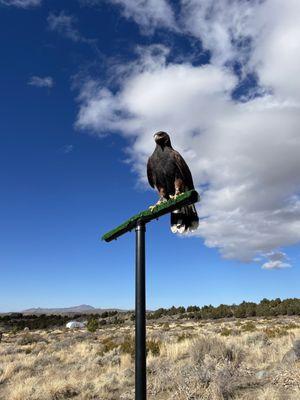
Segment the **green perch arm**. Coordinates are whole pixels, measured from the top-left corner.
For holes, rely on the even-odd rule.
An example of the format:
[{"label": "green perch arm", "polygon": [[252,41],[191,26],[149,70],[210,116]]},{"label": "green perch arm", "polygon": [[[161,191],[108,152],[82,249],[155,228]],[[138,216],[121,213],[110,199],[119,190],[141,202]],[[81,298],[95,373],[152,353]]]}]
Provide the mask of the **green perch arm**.
[{"label": "green perch arm", "polygon": [[176,199],[171,199],[156,206],[152,211],[148,209],[137,214],[126,221],[114,229],[108,232],[102,236],[102,240],[109,242],[113,240],[130,231],[136,227],[138,221],[141,220],[145,223],[147,223],[154,219],[157,219],[161,216],[171,212],[182,207],[198,202],[200,198],[196,190],[192,190],[178,195]]}]

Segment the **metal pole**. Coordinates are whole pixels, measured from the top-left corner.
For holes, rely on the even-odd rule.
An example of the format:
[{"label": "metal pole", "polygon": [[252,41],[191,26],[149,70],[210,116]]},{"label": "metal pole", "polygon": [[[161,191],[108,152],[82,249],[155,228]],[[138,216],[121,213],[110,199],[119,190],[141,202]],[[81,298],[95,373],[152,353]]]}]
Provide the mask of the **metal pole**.
[{"label": "metal pole", "polygon": [[135,400],[146,400],[147,395],[146,382],[146,318],[145,273],[145,232],[146,230],[144,221],[139,220],[136,227],[136,282],[135,327]]}]

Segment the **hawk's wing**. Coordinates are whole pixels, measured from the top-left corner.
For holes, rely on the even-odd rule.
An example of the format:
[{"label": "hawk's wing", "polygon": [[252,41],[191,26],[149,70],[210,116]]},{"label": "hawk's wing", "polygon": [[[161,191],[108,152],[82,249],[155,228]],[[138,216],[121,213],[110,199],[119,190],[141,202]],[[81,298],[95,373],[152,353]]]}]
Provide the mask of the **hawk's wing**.
[{"label": "hawk's wing", "polygon": [[148,181],[151,187],[154,188],[155,184],[154,183],[153,175],[153,171],[152,167],[151,158],[149,158],[147,164],[147,173]]},{"label": "hawk's wing", "polygon": [[194,185],[192,176],[189,168],[187,164],[181,155],[177,151],[172,149],[172,153],[177,167],[182,177],[184,183],[186,187],[190,190],[194,189]]}]

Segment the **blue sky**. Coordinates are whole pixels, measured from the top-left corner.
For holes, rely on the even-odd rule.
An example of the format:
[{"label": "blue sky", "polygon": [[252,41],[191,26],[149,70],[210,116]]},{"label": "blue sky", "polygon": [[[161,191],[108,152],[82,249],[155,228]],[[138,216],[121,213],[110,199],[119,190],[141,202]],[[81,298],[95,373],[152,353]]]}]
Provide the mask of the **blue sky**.
[{"label": "blue sky", "polygon": [[[1,274],[0,311],[20,310],[31,307],[59,307],[85,303],[98,307],[134,308],[134,232],[110,244],[99,242],[102,234],[156,201],[156,194],[145,184],[145,161],[154,149],[152,134],[157,130],[169,130],[175,147],[179,149],[190,165],[204,202],[198,206],[202,222],[199,232],[194,237],[182,238],[171,233],[167,216],[147,226],[147,308],[169,307],[173,305],[236,303],[246,300],[257,301],[264,297],[299,297],[299,191],[299,95],[298,58],[293,37],[300,32],[293,25],[293,16],[298,5],[291,2],[279,20],[276,5],[272,6],[270,19],[266,22],[270,4],[234,2],[230,11],[234,16],[250,14],[243,27],[252,45],[241,39],[241,32],[230,29],[232,16],[222,13],[222,5],[211,13],[206,23],[214,21],[223,35],[198,26],[205,12],[193,1],[172,3],[149,1],[144,4],[127,0],[101,1],[23,0],[0,0],[1,47],[0,80],[1,84],[0,155],[0,266]],[[288,20],[293,35],[286,31],[285,60],[272,61],[272,48]],[[253,33],[263,27],[266,33],[261,41]],[[251,13],[258,13],[262,19],[251,19]]]}]

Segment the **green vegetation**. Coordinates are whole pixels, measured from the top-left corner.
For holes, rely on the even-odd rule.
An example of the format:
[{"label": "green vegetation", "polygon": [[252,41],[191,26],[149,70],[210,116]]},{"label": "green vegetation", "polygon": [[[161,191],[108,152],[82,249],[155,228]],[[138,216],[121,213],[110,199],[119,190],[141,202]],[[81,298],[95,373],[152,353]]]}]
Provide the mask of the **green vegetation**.
[{"label": "green vegetation", "polygon": [[[243,302],[239,304],[228,305],[222,304],[216,307],[209,305],[201,307],[193,305],[186,308],[182,306],[167,308],[160,308],[154,311],[147,313],[147,320],[157,320],[161,319],[162,327],[164,331],[170,330],[169,323],[173,320],[189,319],[198,321],[213,320],[231,318],[237,318],[241,320],[249,318],[262,317],[269,319],[278,316],[287,316],[300,315],[300,299],[295,298],[282,300],[278,298],[274,300],[264,299],[257,304],[253,302]],[[24,315],[21,313],[11,313],[0,316],[0,331],[9,331],[16,333],[27,328],[31,331],[40,329],[44,330],[65,327],[66,323],[72,319],[82,321],[89,320],[87,329],[91,332],[101,327],[105,329],[110,325],[120,325],[126,323],[133,324],[135,319],[134,312],[122,312],[114,310],[112,311],[105,311],[101,313],[89,314],[61,315],[47,315],[43,314],[35,315]],[[244,324],[238,321],[234,325],[244,331],[250,332],[255,330],[255,325],[251,321]],[[231,334],[225,330],[222,334],[223,337]],[[293,325],[290,328],[285,326],[285,330],[292,329],[298,326]]]},{"label": "green vegetation", "polygon": [[186,318],[199,320],[204,319],[236,318],[267,317],[272,317],[282,315],[286,315],[290,316],[295,315],[300,315],[300,299],[295,298],[283,300],[278,298],[274,300],[263,299],[260,303],[257,304],[253,302],[245,302],[245,301],[238,305],[226,305],[222,304],[216,307],[210,305],[201,307],[195,306],[189,306],[185,311],[184,307],[172,307],[168,309],[161,308],[147,315],[147,319],[158,319],[162,317],[176,315],[180,318]]},{"label": "green vegetation", "polygon": [[[135,340],[133,336],[127,335],[126,335],[123,341],[120,346],[121,353],[130,354],[132,358],[135,354]],[[158,356],[160,353],[161,342],[156,340],[147,340],[146,345],[146,351],[148,355],[150,351],[153,356]]]},{"label": "green vegetation", "polygon": [[254,322],[252,321],[247,321],[245,324],[241,325],[241,330],[244,332],[254,332],[256,330],[256,326]]},{"label": "green vegetation", "polygon": [[168,309],[160,308],[157,310],[148,314],[147,317],[147,319],[157,319],[163,316],[171,316],[179,314],[183,315],[186,311],[186,309],[182,306],[178,307],[172,306],[172,307]]},{"label": "green vegetation", "polygon": [[64,326],[71,319],[66,315],[47,315],[43,314],[37,315],[24,315],[21,313],[12,313],[0,316],[0,326],[13,331],[15,333],[22,330],[27,327],[31,330],[40,329],[48,329],[56,327],[60,327]]},{"label": "green vegetation", "polygon": [[119,346],[117,343],[110,338],[104,338],[101,343],[103,347],[99,353],[100,356],[102,356],[106,353],[113,350]]},{"label": "green vegetation", "polygon": [[148,340],[146,343],[146,350],[148,355],[149,351],[153,356],[159,356],[160,354],[160,352],[161,342],[154,340]]},{"label": "green vegetation", "polygon": [[130,336],[131,335],[126,335],[123,342],[121,344],[121,352],[126,354],[130,354],[132,358],[135,354],[135,341],[134,337]]},{"label": "green vegetation", "polygon": [[106,318],[110,317],[115,316],[118,314],[118,311],[114,310],[112,311],[105,311],[98,316],[101,318]]},{"label": "green vegetation", "polygon": [[17,344],[20,345],[28,345],[40,342],[43,342],[48,343],[48,341],[40,335],[33,334],[26,332],[25,334],[18,339]]},{"label": "green vegetation", "polygon": [[268,327],[263,330],[263,331],[268,338],[270,339],[278,337],[282,337],[288,335],[288,333],[289,329],[285,326],[281,327],[275,326],[273,327]]},{"label": "green vegetation", "polygon": [[97,319],[93,318],[92,318],[88,321],[87,326],[87,330],[92,333],[96,331],[99,327],[99,324]]},{"label": "green vegetation", "polygon": [[233,334],[233,329],[227,328],[226,327],[222,329],[220,333],[222,335],[220,336],[225,336],[225,337],[229,336]]},{"label": "green vegetation", "polygon": [[53,315],[39,314],[27,315],[20,313],[11,313],[0,316],[0,329],[9,330],[16,333],[27,328],[31,331],[40,329],[45,330],[49,329],[65,327],[66,323],[72,319],[82,321],[89,320],[97,320],[98,327],[110,324],[115,325],[124,323],[123,314],[125,314],[114,310],[110,311],[105,311],[101,313],[84,314],[64,315]]},{"label": "green vegetation", "polygon": [[185,340],[187,340],[193,338],[194,335],[191,333],[183,333],[185,334],[180,334],[177,338],[177,342],[179,343]]}]

